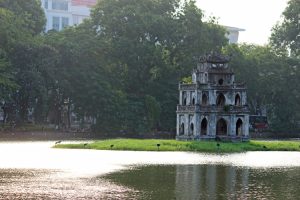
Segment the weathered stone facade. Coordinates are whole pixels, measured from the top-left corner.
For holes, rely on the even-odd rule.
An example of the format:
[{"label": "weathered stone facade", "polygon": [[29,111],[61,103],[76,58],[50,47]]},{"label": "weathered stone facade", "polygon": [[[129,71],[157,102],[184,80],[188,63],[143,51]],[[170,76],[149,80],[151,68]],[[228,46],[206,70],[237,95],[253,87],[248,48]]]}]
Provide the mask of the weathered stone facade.
[{"label": "weathered stone facade", "polygon": [[249,140],[249,110],[247,104],[247,98],[245,84],[241,83],[236,83],[234,74],[232,70],[229,66],[229,57],[215,54],[212,54],[201,57],[197,68],[193,70],[192,77],[192,83],[179,83],[179,104],[177,107],[177,134],[176,138],[180,140],[199,139],[214,139],[216,138],[228,140]]}]

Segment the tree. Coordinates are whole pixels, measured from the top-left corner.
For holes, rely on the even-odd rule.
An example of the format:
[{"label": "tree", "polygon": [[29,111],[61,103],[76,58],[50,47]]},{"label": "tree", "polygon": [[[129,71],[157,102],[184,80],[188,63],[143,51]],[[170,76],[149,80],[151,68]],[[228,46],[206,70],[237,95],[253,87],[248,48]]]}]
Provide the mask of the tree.
[{"label": "tree", "polygon": [[234,45],[230,45],[223,49],[226,54],[232,54],[232,60],[230,64],[233,68],[235,72],[237,81],[246,81],[248,91],[247,96],[248,101],[252,114],[261,114],[256,112],[265,108],[267,108],[267,114],[272,130],[277,131],[296,130],[300,119],[298,111],[299,107],[300,93],[298,85],[300,84],[299,80],[299,59],[282,56],[278,56],[269,46],[243,45],[238,46]]},{"label": "tree", "polygon": [[18,27],[17,26],[19,33],[21,30],[25,30],[28,32],[32,35],[37,35],[41,33],[44,29],[45,24],[46,20],[43,9],[41,8],[41,4],[40,0],[25,0],[27,1],[21,0],[0,0],[0,8],[3,8],[9,11],[15,15],[15,16],[14,20],[18,20],[22,26]]},{"label": "tree", "polygon": [[155,128],[159,127],[159,122],[161,110],[159,102],[153,97],[149,95],[146,95],[145,98],[145,104],[147,116],[148,125],[150,130],[157,129]]},{"label": "tree", "polygon": [[28,109],[31,108],[30,102],[38,99],[37,91],[39,91],[39,95],[41,95],[41,91],[43,79],[40,73],[41,69],[43,66],[45,59],[42,59],[46,54],[41,47],[41,45],[37,46],[37,36],[42,32],[45,22],[45,18],[44,13],[40,5],[40,1],[36,0],[30,0],[26,1],[18,0],[11,1],[7,0],[0,0],[0,55],[1,70],[6,70],[1,74],[3,77],[1,87],[2,97],[1,101],[5,104],[4,108],[13,112],[16,119],[18,114],[20,114],[22,122],[27,116]]},{"label": "tree", "polygon": [[102,0],[97,5],[93,11],[91,17],[91,26],[94,30],[94,34],[98,41],[105,45],[106,49],[104,53],[106,62],[113,66],[113,71],[115,78],[119,84],[113,84],[125,93],[127,98],[127,111],[125,114],[126,127],[134,131],[135,124],[140,124],[139,130],[147,131],[152,125],[148,126],[147,124],[153,124],[153,119],[149,115],[149,109],[145,108],[145,103],[149,104],[150,100],[149,96],[153,97],[161,109],[160,121],[155,123],[160,125],[165,130],[169,130],[175,128],[175,117],[174,112],[177,102],[177,84],[181,77],[189,74],[192,68],[196,66],[197,58],[205,52],[220,48],[226,43],[225,32],[222,28],[212,22],[202,22],[202,11],[195,6],[195,1],[186,1],[182,4],[176,0],[160,0],[156,1],[144,0],[132,0],[116,1]]},{"label": "tree", "polygon": [[55,51],[52,47],[45,45],[39,42],[33,43],[27,43],[15,45],[10,57],[11,63],[14,68],[15,74],[15,80],[19,87],[12,95],[15,102],[16,103],[20,121],[27,121],[28,113],[29,109],[34,108],[34,112],[36,113],[40,112],[40,115],[36,115],[36,122],[43,121],[45,118],[45,111],[40,110],[44,107],[40,104],[45,100],[47,92],[47,87],[49,80],[49,74],[50,69],[54,67],[57,55]]},{"label": "tree", "polygon": [[271,37],[271,44],[276,50],[277,51],[282,51],[286,52],[288,50],[290,51],[291,55],[292,56],[300,58],[300,14],[299,16],[300,10],[300,1],[298,0],[289,0],[288,5],[283,13],[283,17],[284,17],[283,21],[274,26],[273,29]]},{"label": "tree", "polygon": [[7,58],[6,53],[2,50],[0,49],[0,89],[0,98],[1,100],[8,99],[9,97],[8,95],[14,90],[17,88],[17,84],[16,84],[13,76],[13,72],[11,70],[11,65]]}]

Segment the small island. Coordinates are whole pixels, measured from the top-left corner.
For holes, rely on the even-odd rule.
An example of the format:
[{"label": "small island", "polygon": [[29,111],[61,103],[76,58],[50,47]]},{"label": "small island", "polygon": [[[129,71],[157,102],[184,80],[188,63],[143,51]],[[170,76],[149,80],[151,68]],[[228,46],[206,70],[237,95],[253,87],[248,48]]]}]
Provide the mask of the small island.
[{"label": "small island", "polygon": [[181,141],[171,140],[149,139],[110,139],[104,140],[95,141],[91,143],[80,143],[72,144],[70,143],[66,144],[61,143],[55,145],[54,148],[86,149],[105,150],[118,150],[141,151],[186,151],[199,152],[222,153],[234,153],[250,151],[300,151],[300,141],[265,141],[251,140],[248,142],[227,142],[205,141]]}]

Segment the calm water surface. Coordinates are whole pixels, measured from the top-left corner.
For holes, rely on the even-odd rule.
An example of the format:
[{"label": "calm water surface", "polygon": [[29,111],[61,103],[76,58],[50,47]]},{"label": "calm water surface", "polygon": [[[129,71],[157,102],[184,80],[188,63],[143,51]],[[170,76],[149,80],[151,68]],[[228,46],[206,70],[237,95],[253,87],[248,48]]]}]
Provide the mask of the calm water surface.
[{"label": "calm water surface", "polygon": [[52,149],[53,142],[0,142],[0,199],[286,199],[300,199],[300,152],[253,152],[223,155],[179,152],[148,152],[77,150],[63,149]]}]

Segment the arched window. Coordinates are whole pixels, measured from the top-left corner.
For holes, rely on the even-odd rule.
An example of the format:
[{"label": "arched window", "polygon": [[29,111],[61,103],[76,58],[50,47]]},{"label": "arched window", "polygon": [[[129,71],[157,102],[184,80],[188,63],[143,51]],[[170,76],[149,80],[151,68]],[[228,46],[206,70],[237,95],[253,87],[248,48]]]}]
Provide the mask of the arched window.
[{"label": "arched window", "polygon": [[202,105],[207,105],[208,99],[206,94],[204,94],[206,93],[202,94]]},{"label": "arched window", "polygon": [[220,93],[217,98],[216,105],[219,106],[224,106],[226,101],[225,96],[221,93]]},{"label": "arched window", "polygon": [[208,123],[206,118],[204,118],[201,123],[201,135],[207,135],[207,125]]},{"label": "arched window", "polygon": [[235,104],[236,106],[240,106],[241,104],[241,99],[239,94],[236,94],[235,99]]},{"label": "arched window", "polygon": [[192,105],[195,105],[195,98],[193,97],[192,101]]},{"label": "arched window", "polygon": [[239,118],[236,123],[236,136],[241,136],[243,132],[243,128],[241,127],[243,127],[243,123],[241,119]]},{"label": "arched window", "polygon": [[184,135],[184,123],[181,123],[179,133],[180,135]]},{"label": "arched window", "polygon": [[225,120],[225,119],[222,118],[218,120],[216,127],[216,135],[227,135],[227,124]]}]

